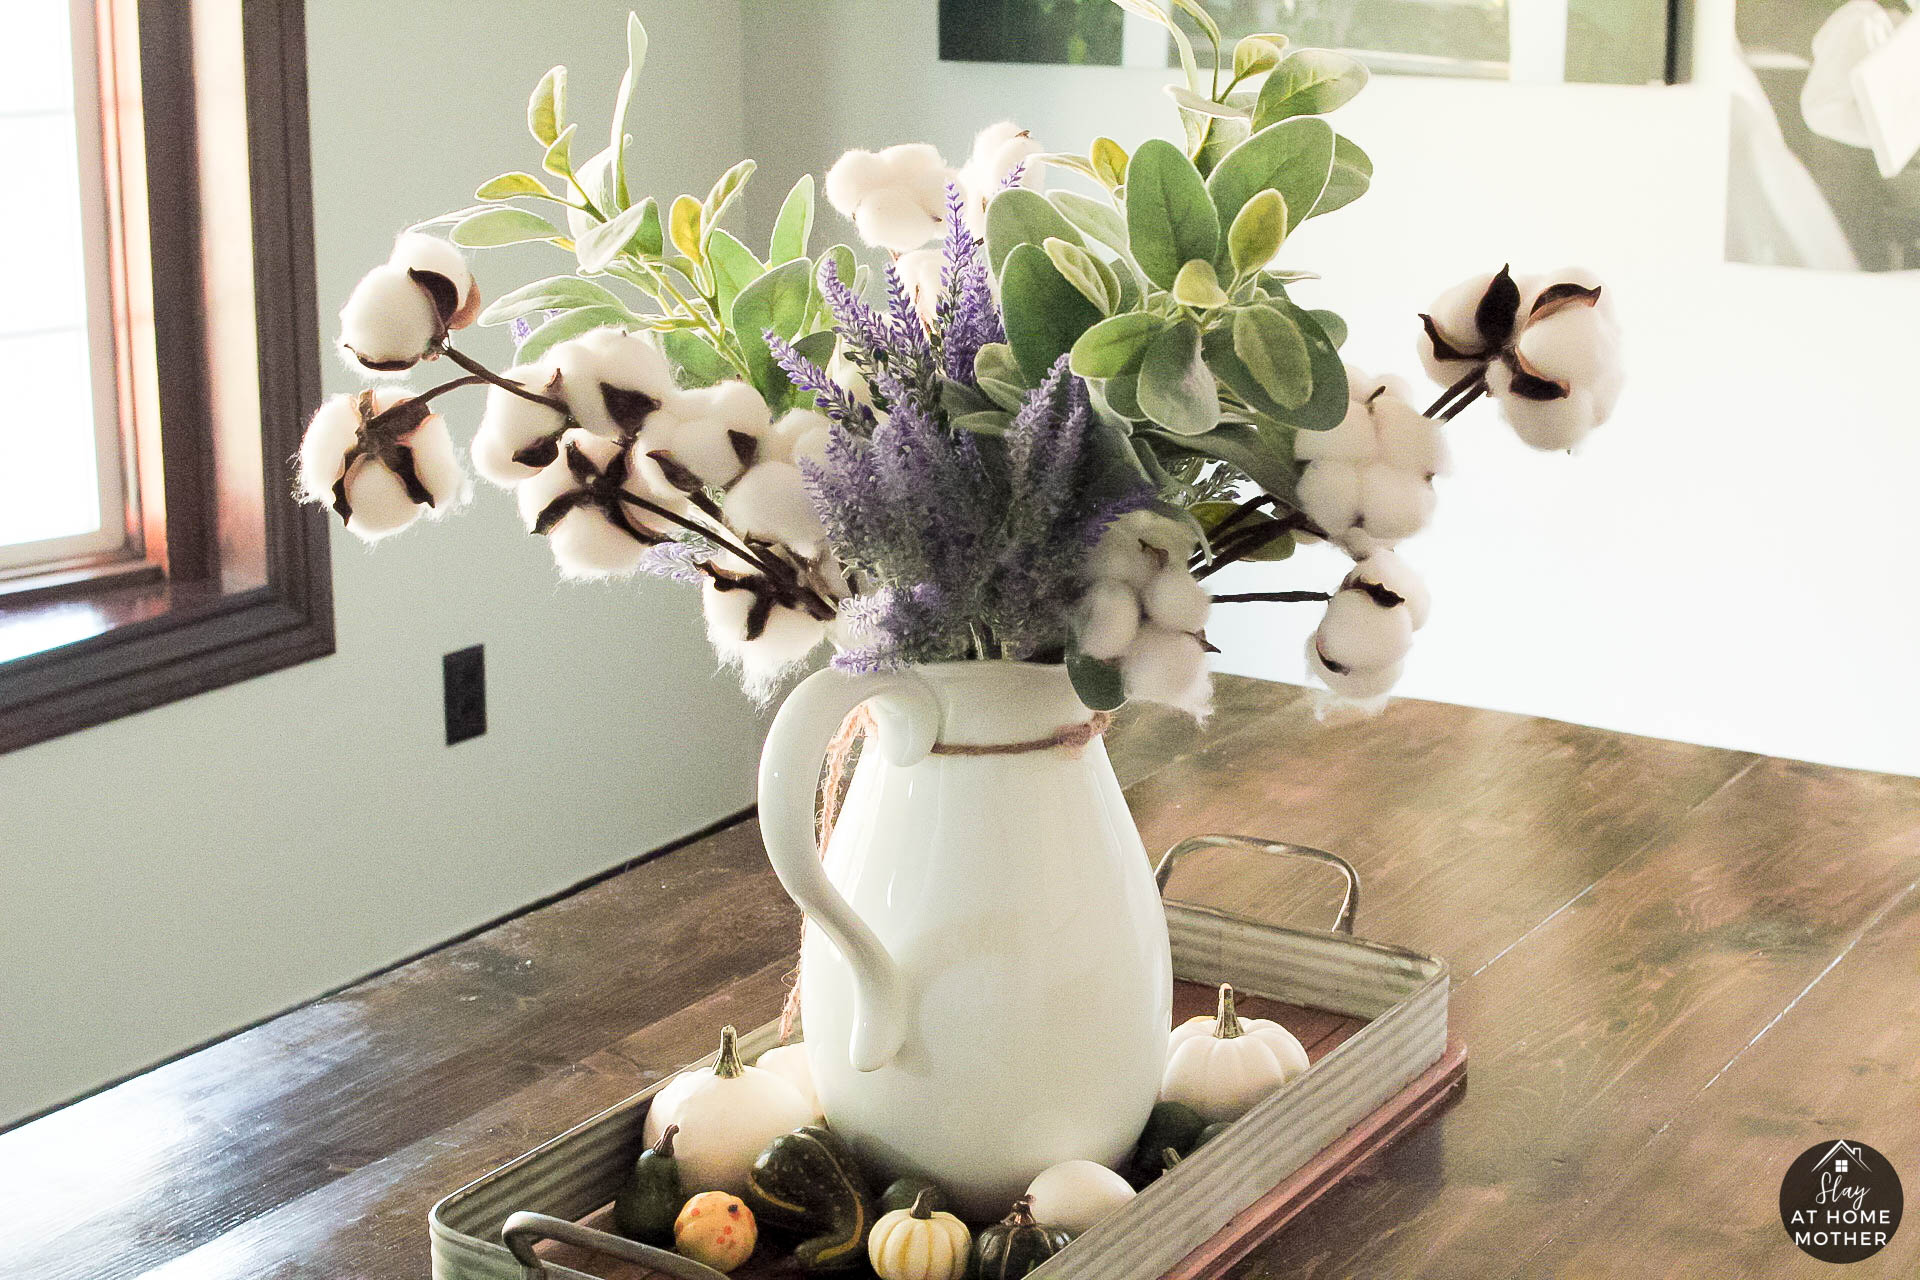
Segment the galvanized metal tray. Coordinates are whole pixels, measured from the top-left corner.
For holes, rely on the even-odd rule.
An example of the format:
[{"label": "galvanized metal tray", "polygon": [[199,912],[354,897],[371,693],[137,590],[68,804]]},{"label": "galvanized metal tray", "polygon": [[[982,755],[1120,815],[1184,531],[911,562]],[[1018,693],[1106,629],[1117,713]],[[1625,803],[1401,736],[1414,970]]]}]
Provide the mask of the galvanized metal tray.
[{"label": "galvanized metal tray", "polygon": [[[1193,1280],[1218,1275],[1387,1141],[1437,1108],[1464,1078],[1464,1053],[1447,1042],[1448,968],[1441,959],[1351,936],[1360,893],[1357,873],[1343,860],[1319,850],[1238,836],[1200,836],[1170,849],[1155,874],[1164,894],[1176,864],[1202,848],[1316,861],[1341,872],[1347,885],[1335,930],[1317,931],[1271,925],[1219,908],[1166,899],[1175,978],[1210,988],[1224,981],[1259,999],[1338,1017],[1306,1072],[1271,1094],[1229,1129],[1142,1191],[1124,1210],[1094,1227],[1033,1273],[1037,1280]],[[711,1280],[720,1273],[580,1223],[607,1206],[641,1148],[645,1109],[664,1080],[440,1200],[429,1213],[434,1280],[599,1280],[611,1270],[581,1271],[591,1257],[616,1261],[619,1277],[653,1274]],[[742,1056],[750,1058],[777,1041],[777,1023],[741,1036]],[[776,1266],[736,1272],[734,1278],[788,1273]]]}]

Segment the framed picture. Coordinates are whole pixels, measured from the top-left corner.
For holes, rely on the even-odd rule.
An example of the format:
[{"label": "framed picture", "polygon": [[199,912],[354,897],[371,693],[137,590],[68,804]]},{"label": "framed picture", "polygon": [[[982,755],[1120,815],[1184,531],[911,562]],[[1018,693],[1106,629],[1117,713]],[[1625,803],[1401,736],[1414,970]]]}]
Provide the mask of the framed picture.
[{"label": "framed picture", "polygon": [[1920,270],[1920,89],[1920,23],[1896,0],[1736,0],[1735,24],[1740,56],[1735,60],[1729,155],[1727,258],[1734,262],[1843,271]]},{"label": "framed picture", "polygon": [[[1335,48],[1357,55],[1376,72],[1628,84],[1665,82],[1678,78],[1678,0],[1198,0],[1230,40],[1259,31],[1286,35],[1295,45]],[[940,56],[945,60],[1113,65],[1171,65],[1174,59],[1167,34],[1150,20],[1131,16],[1109,0],[940,0]],[[1182,13],[1177,17],[1199,44],[1199,28]]]}]

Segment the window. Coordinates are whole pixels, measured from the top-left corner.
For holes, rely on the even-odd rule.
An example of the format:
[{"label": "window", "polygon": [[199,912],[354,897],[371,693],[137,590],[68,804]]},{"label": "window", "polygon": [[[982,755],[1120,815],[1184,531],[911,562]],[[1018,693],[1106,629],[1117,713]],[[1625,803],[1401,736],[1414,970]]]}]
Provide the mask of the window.
[{"label": "window", "polygon": [[325,517],[292,503],[286,469],[308,409],[319,397],[305,97],[305,43],[300,0],[33,0],[0,6],[0,148],[14,182],[0,209],[0,274],[11,296],[0,316],[0,372],[12,394],[0,427],[0,751],[332,651]]}]

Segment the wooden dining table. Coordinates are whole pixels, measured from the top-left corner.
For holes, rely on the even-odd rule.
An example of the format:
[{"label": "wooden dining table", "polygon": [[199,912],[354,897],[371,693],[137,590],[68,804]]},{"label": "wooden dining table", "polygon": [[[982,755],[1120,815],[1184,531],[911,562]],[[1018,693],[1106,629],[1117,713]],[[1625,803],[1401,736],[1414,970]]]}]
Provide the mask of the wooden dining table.
[{"label": "wooden dining table", "polygon": [[[1812,1144],[1847,1137],[1879,1150],[1920,1197],[1920,781],[1449,705],[1401,699],[1374,720],[1323,724],[1308,690],[1229,676],[1204,728],[1165,713],[1123,714],[1108,743],[1149,852],[1204,831],[1262,836],[1337,852],[1358,868],[1364,888],[1356,933],[1448,959],[1453,1032],[1469,1050],[1468,1085],[1449,1108],[1363,1165],[1241,1264],[1243,1277],[1752,1277],[1920,1275],[1920,1221],[1908,1222],[1878,1256],[1841,1271],[1799,1253],[1782,1227],[1778,1196],[1785,1168]],[[720,1024],[757,1025],[778,1013],[795,963],[798,917],[769,870],[749,816],[474,935],[0,1135],[0,1275],[9,1279],[422,1280],[429,1274],[427,1210],[438,1198],[707,1053]],[[1196,856],[1179,874],[1180,895],[1280,922],[1326,927],[1338,888],[1305,870]]]}]

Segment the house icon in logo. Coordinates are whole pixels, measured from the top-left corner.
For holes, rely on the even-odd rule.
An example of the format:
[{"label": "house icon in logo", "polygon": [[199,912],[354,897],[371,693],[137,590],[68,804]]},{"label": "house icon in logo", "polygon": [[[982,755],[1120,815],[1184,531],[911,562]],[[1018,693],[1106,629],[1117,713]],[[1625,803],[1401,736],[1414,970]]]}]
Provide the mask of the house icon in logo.
[{"label": "house icon in logo", "polygon": [[1832,1162],[1832,1172],[1844,1174],[1856,1163],[1863,1169],[1872,1167],[1870,1163],[1862,1157],[1860,1148],[1844,1140],[1840,1140],[1835,1142],[1813,1167],[1816,1172]]}]

